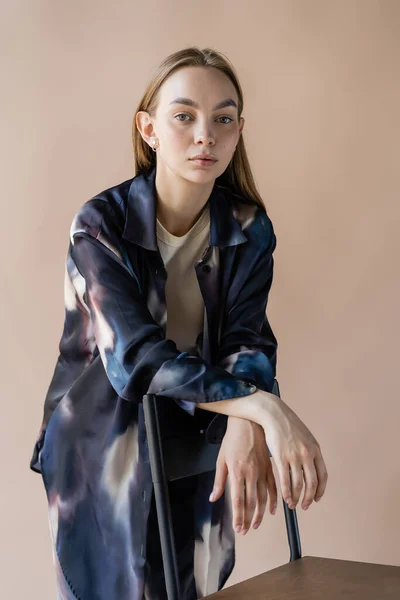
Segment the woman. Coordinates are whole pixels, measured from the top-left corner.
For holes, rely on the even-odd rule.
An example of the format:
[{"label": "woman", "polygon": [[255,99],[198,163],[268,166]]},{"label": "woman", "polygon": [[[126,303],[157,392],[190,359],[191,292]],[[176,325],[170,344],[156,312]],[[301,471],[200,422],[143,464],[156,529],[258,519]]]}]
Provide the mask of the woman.
[{"label": "woman", "polygon": [[58,598],[89,600],[165,600],[166,595],[143,416],[142,396],[149,392],[162,398],[167,428],[178,432],[206,428],[209,441],[222,441],[216,472],[169,483],[183,600],[193,600],[220,590],[234,567],[234,529],[244,534],[261,522],[269,495],[269,512],[276,512],[277,493],[266,441],[274,458],[284,499],[295,508],[304,485],[303,509],[323,495],[328,476],[318,443],[306,427],[284,402],[271,393],[275,373],[277,343],[264,312],[273,275],[274,230],[254,184],[243,141],[242,90],[232,67],[222,55],[210,49],[188,48],[168,56],[147,89],[136,111],[133,132],[136,167],[135,177],[102,192],[83,204],[72,222],[65,280],[65,322],[60,344],[60,353],[45,401],[43,420],[30,468],[42,474],[49,504],[49,516],[57,575]]}]

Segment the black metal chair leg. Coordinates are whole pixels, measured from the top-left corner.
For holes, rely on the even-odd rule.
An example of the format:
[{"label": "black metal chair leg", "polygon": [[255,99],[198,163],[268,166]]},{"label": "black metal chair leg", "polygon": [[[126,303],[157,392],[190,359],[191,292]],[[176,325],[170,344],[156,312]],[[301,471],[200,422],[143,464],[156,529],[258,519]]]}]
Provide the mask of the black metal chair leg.
[{"label": "black metal chair leg", "polygon": [[290,562],[292,562],[300,558],[301,558],[301,549],[299,532],[298,528],[297,515],[295,509],[291,510],[285,501],[283,500],[286,527],[288,539],[290,550]]},{"label": "black metal chair leg", "polygon": [[[297,517],[296,510],[291,510],[285,501],[283,500],[284,511],[286,527],[288,539],[290,550],[290,562],[292,562],[300,558],[301,558],[301,549],[300,540]],[[280,393],[278,381],[275,379],[273,384],[272,393],[281,398]],[[270,451],[269,453],[270,457],[271,455]]]},{"label": "black metal chair leg", "polygon": [[161,438],[156,403],[156,397],[152,395],[145,395],[143,398],[143,404],[148,442],[149,454],[155,497],[162,553],[166,585],[168,600],[180,600],[179,579],[172,522],[167,480],[164,467]]}]

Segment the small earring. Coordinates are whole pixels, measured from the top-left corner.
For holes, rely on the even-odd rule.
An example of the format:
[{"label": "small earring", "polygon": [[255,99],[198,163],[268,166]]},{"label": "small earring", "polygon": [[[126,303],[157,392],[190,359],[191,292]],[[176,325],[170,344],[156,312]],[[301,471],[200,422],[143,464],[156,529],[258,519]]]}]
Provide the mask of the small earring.
[{"label": "small earring", "polygon": [[158,146],[156,146],[157,141],[155,140],[153,140],[152,143],[152,149],[155,153],[157,150]]}]

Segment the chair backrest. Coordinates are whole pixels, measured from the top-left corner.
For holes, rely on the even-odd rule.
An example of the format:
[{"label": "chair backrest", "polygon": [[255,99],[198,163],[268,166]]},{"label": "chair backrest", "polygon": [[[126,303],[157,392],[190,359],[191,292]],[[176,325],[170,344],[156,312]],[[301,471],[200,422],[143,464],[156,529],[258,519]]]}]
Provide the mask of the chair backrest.
[{"label": "chair backrest", "polygon": [[[192,417],[188,415],[174,403],[166,402],[166,398],[158,398],[153,395],[147,395],[143,399],[153,481],[158,483],[163,482],[165,488],[166,482],[206,472],[215,470],[220,444],[211,444],[207,442],[204,431],[193,430]],[[301,549],[296,512],[290,509],[283,499],[283,503],[288,540],[290,551],[290,561],[296,560],[301,557]],[[160,425],[160,415],[164,416],[163,422],[167,413],[171,418],[168,424],[169,435],[164,437]],[[272,393],[280,397],[279,384],[275,378]],[[183,422],[176,426],[177,421],[182,418]]]},{"label": "chair backrest", "polygon": [[171,481],[215,470],[217,458],[220,448],[220,444],[211,444],[206,441],[204,433],[200,433],[189,437],[175,438],[167,439],[163,441],[163,449],[164,467],[167,480]]},{"label": "chair backrest", "polygon": [[[197,432],[194,426],[195,421],[181,409],[173,419],[173,413],[178,408],[175,402],[168,403],[164,398],[159,399],[154,395],[148,394],[143,397],[143,405],[149,454],[156,504],[162,554],[168,600],[180,600],[180,588],[177,559],[176,555],[168,487],[168,480],[176,479],[214,470],[220,446],[216,444],[210,444],[206,441],[204,430]],[[287,505],[283,500],[286,525],[290,551],[290,562],[301,558],[301,551],[296,512],[289,509]],[[168,410],[168,415],[171,419],[167,424],[167,435],[162,435],[159,415]],[[279,395],[279,388],[275,379],[273,393]],[[182,422],[186,417],[187,428],[182,426]]]},{"label": "chair backrest", "polygon": [[[205,432],[195,431],[190,431],[186,434],[181,431],[162,440],[163,450],[164,468],[167,480],[171,481],[193,475],[215,470],[216,462],[220,448],[220,444],[211,444],[206,441],[205,436]],[[165,399],[156,399],[158,416],[160,421],[160,411],[166,406]],[[279,385],[275,378],[272,393],[279,396]]]}]

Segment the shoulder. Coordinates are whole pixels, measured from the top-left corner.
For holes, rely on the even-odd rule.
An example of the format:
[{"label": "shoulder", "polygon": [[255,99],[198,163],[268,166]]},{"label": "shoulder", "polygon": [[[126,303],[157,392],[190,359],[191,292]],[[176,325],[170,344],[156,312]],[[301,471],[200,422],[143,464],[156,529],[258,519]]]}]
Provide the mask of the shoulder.
[{"label": "shoulder", "polygon": [[235,218],[240,225],[243,232],[246,236],[251,246],[255,247],[262,252],[265,251],[274,252],[277,240],[272,220],[268,214],[265,207],[260,205],[256,201],[245,196],[238,191],[230,191],[229,193],[232,211]]},{"label": "shoulder", "polygon": [[126,207],[128,194],[132,179],[129,179],[104,190],[98,193],[84,203],[75,214],[72,221],[70,229],[70,237],[72,244],[75,234],[84,233],[92,237],[97,238],[101,235],[107,234],[111,236],[122,234],[125,220]]}]

